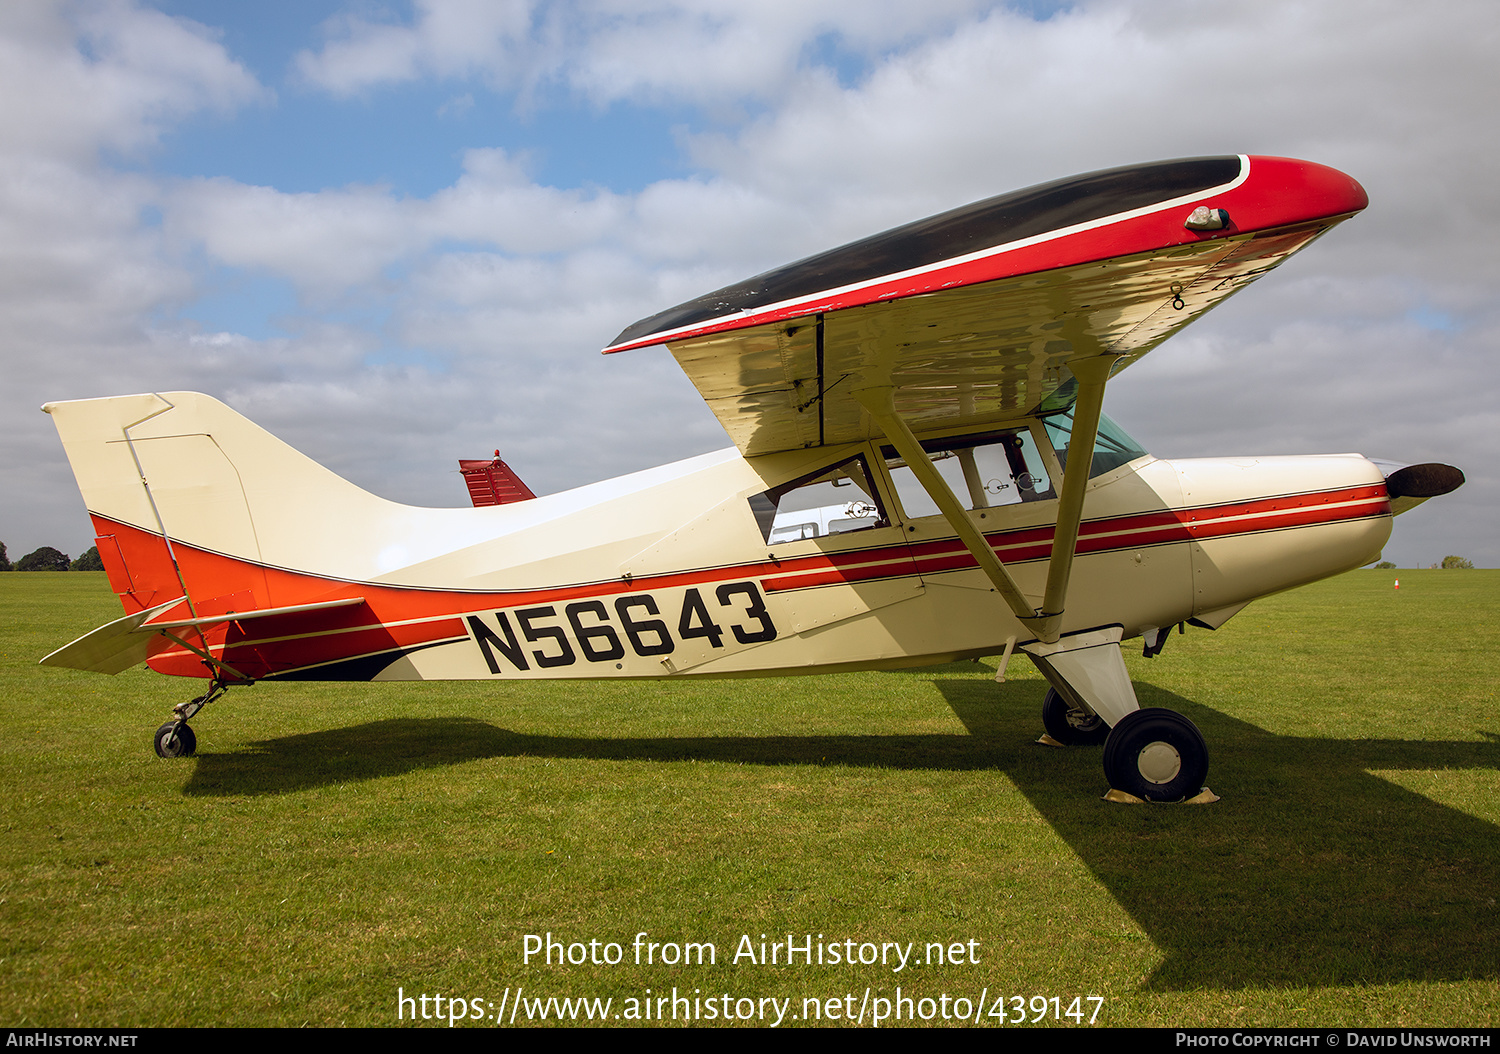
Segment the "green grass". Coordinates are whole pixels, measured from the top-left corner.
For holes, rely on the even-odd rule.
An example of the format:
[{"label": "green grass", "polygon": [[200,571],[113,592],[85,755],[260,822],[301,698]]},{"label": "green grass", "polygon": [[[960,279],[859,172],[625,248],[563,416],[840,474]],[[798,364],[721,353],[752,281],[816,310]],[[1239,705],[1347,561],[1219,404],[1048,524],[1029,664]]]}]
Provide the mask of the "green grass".
[{"label": "green grass", "polygon": [[[531,995],[628,998],[679,990],[757,999],[853,996],[1027,996],[1103,996],[1099,1025],[1490,1025],[1500,1018],[1500,705],[1494,685],[1500,642],[1500,571],[1402,572],[1399,595],[1388,572],[1362,571],[1253,605],[1220,631],[1174,635],[1158,659],[1129,658],[1142,704],[1177,707],[1200,725],[1210,745],[1213,807],[1128,807],[1104,803],[1098,749],[1036,746],[1043,682],[1024,660],[997,686],[990,664],[782,680],[661,683],[266,684],[234,691],[196,718],[200,755],[168,763],[151,754],[150,732],[200,685],[136,670],[111,678],[38,667],[35,659],[119,612],[101,574],[0,574],[0,708],[5,730],[0,800],[0,1011],[6,1025],[395,1024],[397,990],[495,1002],[519,984]],[[733,965],[741,934],[882,942],[977,941],[978,964],[914,967]],[[549,932],[566,941],[619,941],[628,957],[621,966],[522,964],[523,935]],[[628,946],[638,931],[664,942],[714,941],[718,966],[633,966]]]}]

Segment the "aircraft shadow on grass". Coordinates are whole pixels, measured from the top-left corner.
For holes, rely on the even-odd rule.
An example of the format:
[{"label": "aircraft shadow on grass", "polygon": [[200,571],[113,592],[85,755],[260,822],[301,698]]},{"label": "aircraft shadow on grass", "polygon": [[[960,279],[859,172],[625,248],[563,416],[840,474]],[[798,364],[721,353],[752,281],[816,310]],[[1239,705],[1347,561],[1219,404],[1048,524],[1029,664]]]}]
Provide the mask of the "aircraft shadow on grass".
[{"label": "aircraft shadow on grass", "polygon": [[276,794],[494,757],[670,761],[691,760],[773,765],[854,766],[1004,772],[1166,956],[1145,987],[1158,990],[1255,986],[1307,986],[1485,979],[1500,977],[1500,921],[1495,876],[1500,874],[1500,828],[1371,774],[1372,770],[1500,769],[1500,735],[1477,742],[1312,739],[1278,735],[1139,682],[1143,705],[1167,705],[1193,717],[1212,746],[1210,781],[1226,798],[1210,807],[1120,806],[1103,803],[1099,748],[1046,749],[1033,743],[1039,728],[1035,680],[1005,684],[940,676],[932,681],[967,728],[968,735],[583,738],[520,734],[467,718],[397,719],[261,742],[242,752],[201,755],[184,792],[191,795]]},{"label": "aircraft shadow on grass", "polygon": [[[1145,987],[1160,990],[1278,986],[1315,986],[1493,978],[1500,975],[1500,912],[1494,875],[1500,875],[1500,828],[1372,774],[1381,770],[1500,769],[1500,736],[1484,731],[1485,741],[1348,740],[1302,738],[1271,733],[1147,684],[1136,684],[1143,706],[1164,705],[1190,716],[1206,735],[1212,759],[1209,780],[1225,800],[1207,807],[1115,806],[1081,800],[1076,790],[1089,774],[1100,773],[1098,748],[1034,751],[1006,773],[1166,956]],[[996,734],[996,709],[975,680],[947,680],[936,683],[976,739]]]}]

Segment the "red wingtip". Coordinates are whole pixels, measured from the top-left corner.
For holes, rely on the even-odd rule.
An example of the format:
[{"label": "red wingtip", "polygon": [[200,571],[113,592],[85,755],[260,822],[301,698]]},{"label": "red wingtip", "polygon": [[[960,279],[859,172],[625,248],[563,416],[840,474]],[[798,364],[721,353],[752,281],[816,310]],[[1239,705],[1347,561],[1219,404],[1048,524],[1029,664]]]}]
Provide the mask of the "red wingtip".
[{"label": "red wingtip", "polygon": [[1264,190],[1274,190],[1288,201],[1295,201],[1308,219],[1325,218],[1359,212],[1369,205],[1368,194],[1359,182],[1342,171],[1323,165],[1291,158],[1268,156],[1251,156],[1251,179]]}]

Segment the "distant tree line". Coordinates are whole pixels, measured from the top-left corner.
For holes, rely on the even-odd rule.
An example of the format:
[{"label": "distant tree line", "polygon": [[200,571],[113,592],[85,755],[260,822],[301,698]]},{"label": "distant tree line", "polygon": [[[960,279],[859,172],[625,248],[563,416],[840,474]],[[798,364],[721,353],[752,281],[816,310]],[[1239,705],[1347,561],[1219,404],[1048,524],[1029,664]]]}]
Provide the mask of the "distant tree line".
[{"label": "distant tree line", "polygon": [[67,555],[50,546],[44,546],[22,557],[13,564],[8,558],[5,544],[0,541],[0,571],[102,571],[104,568],[96,547],[92,547],[76,560],[70,560]]},{"label": "distant tree line", "polygon": [[[1441,565],[1437,564],[1430,565],[1430,569],[1475,569],[1472,560],[1455,555],[1448,555],[1443,558]],[[1383,560],[1373,565],[1374,569],[1381,570],[1396,569],[1397,565],[1392,562]]]}]

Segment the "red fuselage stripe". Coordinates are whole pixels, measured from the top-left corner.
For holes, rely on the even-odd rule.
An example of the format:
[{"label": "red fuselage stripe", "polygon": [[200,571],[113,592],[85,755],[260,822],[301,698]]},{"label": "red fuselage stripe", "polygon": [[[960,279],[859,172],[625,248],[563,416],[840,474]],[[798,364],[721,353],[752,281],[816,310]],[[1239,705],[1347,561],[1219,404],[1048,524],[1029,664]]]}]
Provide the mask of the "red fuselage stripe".
[{"label": "red fuselage stripe", "polygon": [[[339,599],[341,594],[365,596],[364,606],[280,616],[218,626],[207,634],[206,642],[227,661],[252,666],[259,676],[465,637],[461,616],[471,612],[557,604],[575,600],[757,578],[767,595],[825,586],[970,570],[978,564],[958,539],[947,539],[784,559],[537,590],[486,592],[408,588],[332,580],[308,574],[254,564],[177,543],[173,546],[200,608],[211,607],[201,583],[243,582],[251,571],[280,605]],[[1102,519],[1082,525],[1077,552],[1082,555],[1336,523],[1391,514],[1385,488],[1379,484]],[[1052,526],[1022,528],[985,535],[999,557],[1009,564],[1050,558]],[[158,536],[95,516],[98,534],[115,536],[125,554],[152,552],[161,542]],[[177,646],[167,646],[152,659],[172,659],[171,666],[196,664],[197,659]],[[124,595],[127,608],[159,598]],[[269,606],[272,597],[256,597],[254,607]],[[221,593],[244,597],[229,585]]]}]

